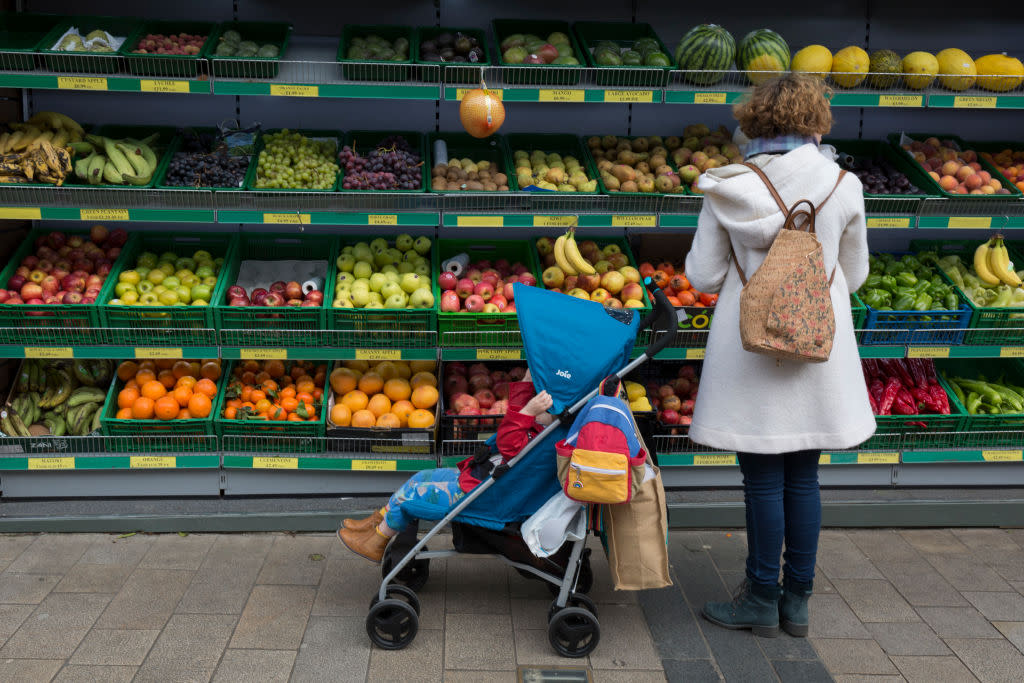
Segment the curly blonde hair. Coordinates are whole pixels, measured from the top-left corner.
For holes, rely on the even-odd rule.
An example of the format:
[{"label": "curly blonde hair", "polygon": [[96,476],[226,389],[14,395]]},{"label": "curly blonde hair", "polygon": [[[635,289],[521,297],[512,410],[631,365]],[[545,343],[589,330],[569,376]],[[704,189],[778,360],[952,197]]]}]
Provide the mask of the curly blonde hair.
[{"label": "curly blonde hair", "polygon": [[750,138],[770,138],[788,135],[826,135],[831,129],[833,121],[829,100],[832,91],[817,77],[798,73],[789,73],[756,86],[750,94],[733,106],[733,114],[744,134]]}]

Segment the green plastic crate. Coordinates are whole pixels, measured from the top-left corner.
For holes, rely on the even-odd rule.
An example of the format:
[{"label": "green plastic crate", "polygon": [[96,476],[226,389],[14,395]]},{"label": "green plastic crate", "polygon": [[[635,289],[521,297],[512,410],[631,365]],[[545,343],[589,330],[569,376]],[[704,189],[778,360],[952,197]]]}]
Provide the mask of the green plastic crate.
[{"label": "green plastic crate", "polygon": [[120,49],[108,53],[96,52],[82,53],[61,51],[52,49],[62,35],[71,27],[76,27],[82,37],[94,30],[101,29],[116,37],[123,37],[128,41],[136,31],[140,23],[138,19],[133,17],[89,16],[75,16],[60,22],[39,42],[37,51],[43,54],[43,63],[48,70],[59,72],[94,73],[117,73],[120,68],[118,56]]},{"label": "green plastic crate", "polygon": [[[182,134],[177,134],[165,154],[165,161],[159,173],[154,179],[154,187],[161,189],[209,189],[221,192],[241,191],[245,189],[246,179],[255,168],[258,154],[249,155],[249,164],[243,177],[241,185],[237,187],[219,187],[201,186],[196,188],[171,185],[165,184],[170,165],[176,153],[180,151],[184,141]],[[201,127],[186,129],[201,133],[218,133],[216,128]]]},{"label": "green plastic crate", "polygon": [[[957,397],[953,391],[949,389],[951,408],[954,403],[964,415],[964,422],[960,429],[969,433],[981,433],[974,440],[981,445],[1021,447],[1021,432],[1024,428],[1024,413],[992,415],[986,414],[969,414],[965,406]],[[1019,387],[1024,385],[1024,363],[1018,359],[936,359],[936,369],[950,379],[959,376],[976,380],[981,374],[988,380],[997,381],[1002,375],[1007,382]]]},{"label": "green plastic crate", "polygon": [[[331,302],[326,298],[334,292],[338,238],[330,235],[242,233],[238,239],[237,256],[222,272],[228,287],[235,284],[242,262],[249,260],[295,260],[326,261],[324,290],[325,300],[323,306],[296,308],[288,307],[272,308],[259,306],[233,307],[228,305],[226,294],[217,300],[214,307],[218,329],[236,331],[229,334],[222,334],[222,343],[228,346],[285,347],[292,345],[295,331],[313,331],[326,329],[326,311]],[[279,277],[283,279],[289,275],[283,272]]]},{"label": "green plastic crate", "polygon": [[[118,52],[124,57],[129,72],[134,74],[175,78],[195,78],[201,74],[206,75],[207,58],[211,49],[211,38],[216,28],[216,24],[211,22],[163,20],[161,21],[146,21],[139,25],[135,33],[127,39]],[[168,35],[182,33],[208,36],[197,55],[172,55],[153,53],[137,54],[133,51],[144,36],[150,34]]]},{"label": "green plastic crate", "polygon": [[[346,332],[336,342],[340,347],[380,346],[380,342],[372,342],[374,337],[386,331],[386,339],[380,339],[390,348],[425,347],[436,347],[436,340],[432,334],[437,328],[438,298],[436,292],[436,278],[439,271],[438,248],[434,242],[427,257],[430,263],[429,275],[434,293],[434,305],[428,309],[408,309],[404,310],[339,308],[333,308],[334,290],[324,293],[332,299],[325,302],[327,306],[327,328]],[[394,240],[379,236],[351,236],[345,235],[338,247],[339,259],[344,248],[359,242],[369,243],[375,239],[388,239],[389,246],[394,246]],[[335,272],[335,283],[340,273],[333,262],[330,266]]]},{"label": "green plastic crate", "polygon": [[[214,77],[241,79],[275,79],[279,72],[280,62],[286,54],[293,28],[291,24],[280,22],[224,22],[218,26],[208,40],[208,56]],[[261,46],[268,43],[280,46],[278,57],[249,57],[219,56],[215,54],[220,35],[227,30],[236,30],[241,36],[242,40],[251,40]]]},{"label": "green plastic crate", "polygon": [[[102,303],[101,314],[104,326],[117,329],[129,329],[142,335],[141,344],[193,345],[197,330],[213,330],[215,326],[214,305],[223,298],[228,285],[225,273],[230,270],[230,265],[237,257],[238,234],[206,232],[146,233],[138,233],[130,248],[123,250],[119,266],[111,275],[115,283]],[[209,251],[214,258],[224,258],[221,274],[212,289],[210,303],[206,306],[138,306],[112,305],[108,302],[117,297],[114,289],[121,273],[134,268],[140,255],[148,251],[158,255],[170,251],[181,257],[189,256],[199,249]]]},{"label": "green plastic crate", "polygon": [[150,146],[157,157],[157,167],[148,183],[141,185],[100,183],[96,185],[91,185],[81,180],[72,172],[67,175],[65,185],[98,188],[148,189],[153,187],[157,179],[164,174],[168,160],[167,153],[176,136],[176,129],[170,126],[104,125],[92,129],[88,126],[84,126],[89,133],[115,139],[132,138],[141,140],[153,134],[158,134],[158,138]]},{"label": "green plastic crate", "polygon": [[[387,190],[382,192],[410,194],[425,192],[429,184],[429,168],[427,164],[429,158],[426,147],[426,137],[423,133],[408,131],[381,131],[353,130],[346,133],[344,139],[343,146],[350,146],[358,153],[365,157],[368,152],[375,148],[386,138],[393,135],[399,135],[405,138],[414,152],[418,153],[421,159],[421,188],[411,190]],[[343,185],[344,179],[344,168],[342,168],[338,178],[337,187],[337,192],[375,192],[370,190],[345,189]]]},{"label": "green plastic crate", "polygon": [[[964,195],[950,193],[942,189],[936,181],[926,174],[924,175],[931,184],[930,191],[944,197],[970,201],[985,200],[995,200],[1000,201],[1019,200],[1023,194],[1014,186],[1007,187],[1011,194],[1000,195],[996,194],[989,195],[985,194],[977,195],[968,194]],[[930,137],[935,137],[941,140],[951,140],[963,151],[974,149],[962,139],[956,136],[947,134],[937,135],[930,133],[904,133],[909,137],[918,141],[922,141]],[[905,158],[912,159],[909,155],[900,145],[900,133],[893,133],[888,136],[889,143]],[[978,162],[982,168],[997,178],[1004,178],[999,171],[987,161],[979,156]],[[920,168],[919,164],[912,162]]]},{"label": "green plastic crate", "polygon": [[[238,362],[233,361],[227,364],[222,376],[223,383],[215,401],[212,413],[214,428],[219,439],[223,440],[228,437],[247,437],[243,439],[233,439],[232,450],[240,443],[250,442],[253,452],[263,453],[284,452],[317,453],[323,448],[318,439],[325,437],[326,411],[326,399],[330,386],[324,388],[324,400],[318,408],[316,421],[303,422],[226,419],[222,416],[228,397],[227,389],[231,381],[231,374]],[[294,361],[285,361],[286,371],[290,371]]]},{"label": "green plastic crate", "polygon": [[[458,132],[434,132],[427,136],[426,149],[430,156],[424,158],[424,166],[432,168],[439,163],[434,154],[435,141],[440,140],[445,141],[449,158],[469,158],[475,162],[488,160],[493,168],[506,175],[509,192],[511,192],[515,181],[510,155],[502,135],[495,134],[485,139],[476,138],[466,133]],[[437,193],[460,195],[475,191],[435,189],[432,177],[428,190]],[[505,193],[497,191],[481,191],[487,196]]]},{"label": "green plastic crate", "polygon": [[[492,23],[493,34],[498,53],[498,64],[502,66],[515,67],[503,70],[503,77],[505,82],[512,85],[537,86],[557,86],[574,85],[580,82],[586,58],[574,33],[567,22],[546,20],[495,19]],[[553,32],[561,32],[568,36],[576,59],[579,61],[579,65],[550,64],[536,65],[509,64],[504,61],[500,43],[507,37],[514,34],[533,34],[544,40]]]},{"label": "green plastic crate", "polygon": [[[596,69],[596,82],[600,85],[659,88],[667,85],[668,75],[673,68],[673,54],[663,43],[650,24],[644,23],[612,22],[576,22],[572,27],[582,49],[588,66]],[[611,41],[622,47],[630,47],[641,38],[652,38],[657,41],[660,50],[668,59],[670,64],[664,67],[637,65],[601,66],[595,62],[593,51],[597,44],[603,41]]]},{"label": "green plastic crate", "polygon": [[49,14],[32,14],[13,12],[0,13],[0,68],[6,71],[27,71],[36,69],[36,58],[32,53],[38,50],[42,41],[63,17]]},{"label": "green plastic crate", "polygon": [[[941,190],[925,172],[921,166],[885,142],[853,139],[822,140],[823,144],[833,145],[839,153],[849,154],[858,159],[880,157],[889,162],[900,172],[904,173],[910,182],[920,190],[920,194],[874,194],[864,193],[867,210],[871,212],[872,200],[899,200],[903,201],[931,197],[941,197]],[[882,211],[882,202],[875,202]]]},{"label": "green plastic crate", "polygon": [[[598,170],[598,187],[601,194],[606,194],[626,200],[633,200],[638,197],[645,197],[684,196],[690,194],[686,184],[680,181],[681,192],[646,192],[626,193],[617,191],[613,192],[608,189]],[[580,137],[580,146],[586,149],[589,164],[596,169],[598,163],[593,156],[587,141],[592,137],[603,137],[601,136],[585,135]],[[679,169],[669,153],[666,157],[666,163],[678,177]],[[646,136],[616,136],[619,140],[631,141],[639,137],[648,137]]]},{"label": "green plastic crate", "polygon": [[[416,35],[417,52],[412,57],[417,64],[428,65],[441,64],[440,73],[442,82],[446,84],[457,84],[476,85],[480,83],[481,73],[480,68],[490,67],[495,60],[492,49],[485,30],[476,28],[454,27],[441,27],[432,26],[416,28]],[[460,33],[477,38],[484,53],[484,59],[475,63],[463,62],[451,62],[447,63],[426,61],[420,58],[420,46],[424,41],[433,39],[443,32]],[[428,71],[423,69],[419,77],[423,79]]]},{"label": "green plastic crate", "polygon": [[[437,315],[439,335],[439,344],[443,347],[521,347],[518,316],[514,312],[482,313],[438,311]],[[458,239],[454,240],[440,240],[435,243],[436,258],[440,263],[460,253],[468,253],[471,262],[483,259],[491,260],[506,259],[511,263],[520,262],[535,276],[540,285],[540,270],[532,243],[524,240],[480,240]],[[441,291],[435,274],[432,284],[436,303],[440,305]]]},{"label": "green plastic crate", "polygon": [[333,139],[336,143],[334,159],[337,164],[337,152],[341,147],[342,132],[333,130],[287,129],[272,129],[263,131],[256,142],[254,158],[247,172],[245,183],[245,190],[263,192],[330,192],[336,190],[342,174],[340,168],[335,180],[334,186],[328,189],[290,188],[260,188],[256,187],[259,157],[266,145],[265,136],[286,130],[299,133],[307,137],[317,139]]},{"label": "green plastic crate", "polygon": [[[4,304],[0,306],[0,343],[18,345],[31,345],[35,344],[51,346],[63,341],[54,337],[53,328],[64,328],[69,336],[68,346],[72,345],[81,337],[88,336],[91,329],[103,327],[99,303],[91,304],[16,305]],[[8,281],[24,258],[33,252],[36,239],[57,231],[50,228],[35,227],[29,234],[0,274],[0,286],[6,287]],[[116,274],[125,258],[125,252],[132,248],[135,235],[130,235],[119,256],[105,280],[96,302],[108,300],[116,282]],[[58,230],[69,236],[89,237],[89,228]]]},{"label": "green plastic crate", "polygon": [[[600,188],[600,176],[589,153],[582,144],[580,138],[571,134],[543,133],[519,133],[506,135],[505,140],[508,149],[513,172],[510,176],[510,189],[514,191],[521,191],[515,172],[515,151],[522,150],[529,153],[535,150],[542,150],[549,154],[556,153],[565,156],[574,156],[591,179],[596,179]],[[551,210],[559,210],[559,205],[563,204],[565,196],[582,195],[588,196],[600,194],[599,190],[587,192],[566,193],[540,190],[533,193],[533,200],[540,206],[551,203]]]},{"label": "green plastic crate", "polygon": [[855,333],[859,337],[865,321],[867,309],[865,305],[859,298],[855,292],[851,292],[850,296],[851,308]]},{"label": "green plastic crate", "polygon": [[[393,25],[358,25],[348,24],[343,29],[337,52],[337,60],[340,64],[343,78],[347,80],[370,81],[386,81],[393,82],[409,80],[418,77],[412,64],[418,52],[418,34],[412,27]],[[375,35],[392,42],[400,37],[409,40],[408,59],[396,61],[362,60],[348,59],[346,55],[353,39]]]}]

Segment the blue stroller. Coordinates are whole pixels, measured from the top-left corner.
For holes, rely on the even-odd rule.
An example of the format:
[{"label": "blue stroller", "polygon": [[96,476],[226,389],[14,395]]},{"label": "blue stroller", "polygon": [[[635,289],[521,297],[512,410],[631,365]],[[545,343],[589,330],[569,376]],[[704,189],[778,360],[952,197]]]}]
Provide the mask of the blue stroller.
[{"label": "blue stroller", "polygon": [[[416,593],[428,580],[430,559],[469,554],[496,556],[524,576],[545,581],[555,598],[549,609],[549,641],[556,652],[565,657],[583,657],[593,651],[601,638],[596,606],[586,593],[594,582],[584,538],[565,544],[552,557],[534,557],[520,534],[520,525],[561,489],[556,476],[555,444],[566,435],[577,412],[597,393],[600,380],[613,373],[621,378],[654,356],[671,341],[676,324],[675,311],[659,288],[654,288],[655,308],[642,322],[631,309],[612,309],[542,289],[516,285],[515,299],[527,359],[537,391],[546,390],[552,396],[554,421],[507,463],[497,467],[490,476],[450,508],[409,500],[402,509],[418,519],[438,522],[417,541],[417,525],[411,525],[391,542],[382,559],[382,583],[370,606],[365,628],[372,642],[384,649],[404,649],[417,635],[420,606]],[[630,363],[629,359],[639,330],[651,327],[654,344]],[[425,544],[448,525],[452,528],[453,549],[430,551]]]}]

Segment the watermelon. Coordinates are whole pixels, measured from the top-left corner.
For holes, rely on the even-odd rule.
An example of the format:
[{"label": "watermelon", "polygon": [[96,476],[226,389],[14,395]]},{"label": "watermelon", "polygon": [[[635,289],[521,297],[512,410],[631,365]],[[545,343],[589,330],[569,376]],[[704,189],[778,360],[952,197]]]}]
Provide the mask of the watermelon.
[{"label": "watermelon", "polygon": [[752,73],[756,72],[783,72],[788,70],[790,65],[790,51],[787,43],[779,34],[769,29],[758,29],[749,33],[741,40],[736,53],[736,64],[738,69],[745,71],[750,82],[756,85],[779,75],[774,73]]},{"label": "watermelon", "polygon": [[716,83],[724,77],[724,72],[730,69],[735,56],[736,48],[733,36],[723,27],[713,24],[703,24],[694,27],[681,38],[676,48],[675,57],[679,69],[690,72],[684,75],[687,81],[700,85],[707,85]]}]

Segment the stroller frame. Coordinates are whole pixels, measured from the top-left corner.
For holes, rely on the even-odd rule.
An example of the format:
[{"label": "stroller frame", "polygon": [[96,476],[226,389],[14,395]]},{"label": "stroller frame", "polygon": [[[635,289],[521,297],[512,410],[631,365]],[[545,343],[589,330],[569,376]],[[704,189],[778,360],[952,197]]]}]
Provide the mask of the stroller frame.
[{"label": "stroller frame", "polygon": [[[600,391],[595,387],[557,417],[507,463],[496,468],[488,478],[475,487],[442,517],[384,575],[377,593],[372,600],[366,623],[367,632],[373,643],[384,649],[402,649],[414,640],[418,627],[419,602],[414,590],[400,583],[392,583],[407,569],[435,558],[444,558],[464,554],[455,549],[432,551],[426,549],[427,542],[451,524],[460,513],[564,422],[569,421]],[[549,611],[549,640],[559,655],[576,658],[586,656],[597,646],[600,634],[595,605],[584,593],[575,593],[587,537],[574,541],[564,575],[559,577],[540,570],[533,566],[513,561],[501,554],[472,553],[497,558],[517,570],[528,572],[559,589]],[[640,324],[639,329],[651,327],[655,341],[641,354],[613,374],[620,379],[651,359],[671,342],[677,324],[674,308],[659,288],[654,288],[655,307]],[[651,282],[648,277],[644,283],[650,288]]]}]

